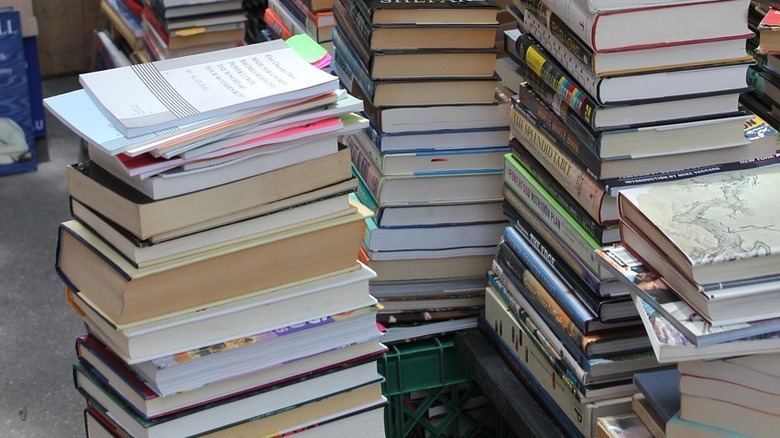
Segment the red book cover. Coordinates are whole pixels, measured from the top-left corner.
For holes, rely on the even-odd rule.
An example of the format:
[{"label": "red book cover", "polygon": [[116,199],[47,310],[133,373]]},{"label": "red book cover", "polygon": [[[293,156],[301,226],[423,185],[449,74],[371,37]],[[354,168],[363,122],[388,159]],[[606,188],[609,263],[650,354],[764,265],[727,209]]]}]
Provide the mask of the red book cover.
[{"label": "red book cover", "polygon": [[780,10],[771,7],[764,17],[760,22],[758,28],[759,30],[764,31],[768,30],[771,31],[775,31],[780,30]]}]

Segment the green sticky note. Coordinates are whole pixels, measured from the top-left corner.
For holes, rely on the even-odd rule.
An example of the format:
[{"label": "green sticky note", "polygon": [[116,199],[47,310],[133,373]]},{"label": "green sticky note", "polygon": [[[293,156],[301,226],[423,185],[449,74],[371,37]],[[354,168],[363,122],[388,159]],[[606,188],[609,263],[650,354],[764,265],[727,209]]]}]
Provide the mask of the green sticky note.
[{"label": "green sticky note", "polygon": [[327,50],[319,44],[307,34],[297,34],[287,39],[286,43],[291,47],[304,59],[309,63],[313,63],[323,58],[327,54]]}]

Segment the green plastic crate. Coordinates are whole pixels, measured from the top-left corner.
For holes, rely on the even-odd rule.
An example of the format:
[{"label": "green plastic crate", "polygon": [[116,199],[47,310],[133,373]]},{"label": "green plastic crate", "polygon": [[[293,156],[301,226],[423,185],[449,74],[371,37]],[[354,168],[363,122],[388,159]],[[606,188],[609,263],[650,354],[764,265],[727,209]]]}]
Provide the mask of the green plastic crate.
[{"label": "green plastic crate", "polygon": [[[461,438],[492,438],[504,436],[503,432],[496,431],[497,419],[495,411],[490,405],[482,409],[468,409],[469,402],[483,395],[480,389],[467,375],[455,351],[453,337],[439,337],[403,344],[390,345],[388,351],[379,362],[378,369],[386,379],[382,391],[389,401],[385,411],[386,438],[456,437]],[[436,406],[445,407],[447,412],[436,418],[429,418],[429,409]]]}]

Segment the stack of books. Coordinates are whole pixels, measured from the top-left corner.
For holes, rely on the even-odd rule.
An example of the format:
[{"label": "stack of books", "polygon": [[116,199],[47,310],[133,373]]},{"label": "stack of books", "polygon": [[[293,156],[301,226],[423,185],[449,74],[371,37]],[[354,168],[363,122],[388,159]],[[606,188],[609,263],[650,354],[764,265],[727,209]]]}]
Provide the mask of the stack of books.
[{"label": "stack of books", "polygon": [[[337,78],[311,65],[283,41],[273,41],[176,59],[90,73],[79,76],[83,89],[46,99],[47,108],[88,142],[89,160],[67,167],[72,219],[60,224],[56,268],[67,287],[67,300],[85,323],[86,333],[76,341],[78,359],[73,369],[76,386],[88,401],[85,411],[88,436],[266,436],[315,427],[324,436],[353,431],[355,436],[384,437],[382,380],[376,361],[386,350],[376,321],[377,303],[367,287],[375,273],[357,260],[369,211],[352,198],[358,182],[351,174],[349,152],[336,138],[368,124],[355,113],[362,105],[343,105],[352,98],[339,89]],[[149,162],[179,162],[169,170],[148,170],[152,175],[131,174],[129,150],[149,142],[194,151],[205,148],[216,155],[190,170],[182,152],[167,160],[156,146],[137,156]],[[323,131],[308,128],[324,122],[337,128]]]},{"label": "stack of books", "polygon": [[777,361],[780,345],[780,267],[777,260],[780,224],[774,212],[777,202],[768,192],[780,182],[780,167],[764,166],[755,169],[727,172],[621,191],[619,196],[620,224],[623,246],[602,251],[604,262],[628,285],[659,361],[676,365],[681,378],[674,394],[679,401],[679,411],[666,416],[666,436],[688,436],[699,431],[715,428],[726,436],[772,436],[780,425],[780,413],[777,409],[780,393],[776,384],[780,369]]},{"label": "stack of books", "polygon": [[780,12],[780,5],[770,1],[763,2],[753,0],[750,5],[748,12],[748,23],[755,36],[748,41],[748,49],[756,61],[755,65],[751,66],[748,75],[748,82],[752,87],[751,91],[743,94],[741,100],[743,104],[756,114],[768,121],[775,128],[780,127],[780,58]]},{"label": "stack of books", "polygon": [[144,34],[141,22],[143,5],[142,0],[100,0],[100,10],[107,20],[108,24],[106,31],[117,51],[121,52],[126,58],[131,59],[135,62],[144,62],[150,60],[144,39]]},{"label": "stack of books", "polygon": [[202,0],[198,1],[184,0],[143,0],[143,6],[141,10],[141,24],[144,42],[152,60],[168,59],[193,54],[224,49],[244,44],[246,17],[241,0]]},{"label": "stack of books", "polygon": [[263,14],[263,19],[271,38],[278,38],[287,39],[294,35],[306,34],[316,41],[332,54],[333,50],[333,30],[335,26],[335,20],[333,12],[333,0],[269,0]]},{"label": "stack of books", "polygon": [[376,213],[370,220],[364,246],[366,262],[379,273],[371,290],[384,305],[379,320],[387,325],[386,342],[439,334],[474,325],[484,303],[485,276],[497,240],[506,222],[501,210],[501,178],[502,156],[509,149],[508,97],[496,91],[498,78],[495,73],[498,4],[492,1],[415,3],[366,0],[335,0],[333,6],[335,19],[333,72],[337,74],[346,89],[363,100],[370,127],[347,138],[355,171],[362,182],[357,197]]}]

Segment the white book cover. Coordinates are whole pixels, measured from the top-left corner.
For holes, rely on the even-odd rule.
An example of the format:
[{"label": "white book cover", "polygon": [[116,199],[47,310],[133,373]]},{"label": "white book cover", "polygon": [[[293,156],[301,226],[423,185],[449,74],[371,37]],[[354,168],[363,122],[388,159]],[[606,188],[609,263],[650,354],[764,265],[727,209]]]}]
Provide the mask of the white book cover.
[{"label": "white book cover", "polygon": [[337,78],[311,65],[282,40],[274,40],[239,47],[83,74],[79,76],[81,85],[120,131],[126,136],[135,136],[210,117],[252,107],[261,107],[335,91],[339,87]]}]

